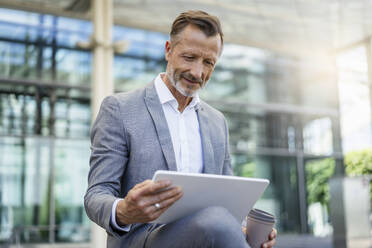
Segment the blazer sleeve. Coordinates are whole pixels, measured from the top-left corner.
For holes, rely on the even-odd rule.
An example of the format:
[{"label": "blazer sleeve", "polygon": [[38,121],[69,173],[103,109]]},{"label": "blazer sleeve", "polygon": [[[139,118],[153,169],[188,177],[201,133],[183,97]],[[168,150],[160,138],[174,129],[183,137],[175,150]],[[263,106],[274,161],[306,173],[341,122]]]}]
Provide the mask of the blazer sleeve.
[{"label": "blazer sleeve", "polygon": [[118,100],[113,96],[109,96],[102,102],[100,110],[91,130],[91,147],[90,168],[88,176],[88,188],[84,197],[84,204],[86,212],[89,218],[103,228],[110,234],[117,237],[121,234],[111,228],[110,220],[113,203],[119,197],[121,181],[122,176],[128,161],[128,144],[120,112]]},{"label": "blazer sleeve", "polygon": [[230,153],[229,142],[229,133],[228,126],[226,120],[227,119],[224,119],[225,133],[225,154],[223,168],[223,174],[226,175],[233,175],[233,170],[232,170]]}]

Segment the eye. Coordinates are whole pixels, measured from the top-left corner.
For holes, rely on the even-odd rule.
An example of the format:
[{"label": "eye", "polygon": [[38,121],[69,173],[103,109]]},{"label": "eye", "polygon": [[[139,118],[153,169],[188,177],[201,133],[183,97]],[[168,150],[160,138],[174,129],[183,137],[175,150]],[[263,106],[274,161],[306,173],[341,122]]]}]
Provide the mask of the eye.
[{"label": "eye", "polygon": [[214,66],[214,62],[209,60],[206,60],[204,63],[209,66],[213,66],[212,67]]},{"label": "eye", "polygon": [[183,58],[187,61],[191,61],[195,58],[193,56],[187,55],[183,55]]}]

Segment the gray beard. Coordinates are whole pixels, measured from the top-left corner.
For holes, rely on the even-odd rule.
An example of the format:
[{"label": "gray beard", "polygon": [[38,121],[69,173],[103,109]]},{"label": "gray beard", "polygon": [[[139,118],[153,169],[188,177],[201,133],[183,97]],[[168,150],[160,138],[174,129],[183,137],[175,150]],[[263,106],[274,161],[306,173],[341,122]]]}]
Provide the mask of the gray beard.
[{"label": "gray beard", "polygon": [[169,79],[173,87],[175,87],[177,91],[183,95],[183,96],[188,97],[194,97],[196,95],[197,91],[191,92],[186,92],[186,91],[181,85],[181,84],[176,81],[172,76],[170,72],[167,72],[168,79]]}]

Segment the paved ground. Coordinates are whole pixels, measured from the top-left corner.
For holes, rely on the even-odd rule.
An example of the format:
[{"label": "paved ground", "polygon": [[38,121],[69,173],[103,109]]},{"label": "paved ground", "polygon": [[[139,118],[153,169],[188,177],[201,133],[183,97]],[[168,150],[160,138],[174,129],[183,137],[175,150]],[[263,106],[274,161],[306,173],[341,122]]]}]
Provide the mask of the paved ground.
[{"label": "paved ground", "polygon": [[308,235],[284,235],[284,234],[278,236],[276,248],[333,248],[332,241],[332,237],[329,237],[321,238]]},{"label": "paved ground", "polygon": [[[277,240],[277,244],[274,248],[333,248],[332,241],[332,237],[319,238],[308,235],[292,235],[280,234]],[[18,245],[6,246],[0,245],[0,248],[90,248],[90,244],[84,243],[86,244],[58,244],[52,245],[48,244],[38,245],[22,245],[16,246]],[[372,248],[370,240],[368,242],[364,240],[359,241],[359,243],[355,243],[352,245],[347,246],[349,247],[364,248]]]},{"label": "paved ground", "polygon": [[[277,244],[274,248],[333,248],[332,243],[332,238],[314,238],[313,236],[303,235],[287,235],[281,234],[283,235],[279,235]],[[48,244],[40,245],[32,245],[24,245],[16,246],[18,245],[6,246],[0,246],[0,248],[90,248],[90,244],[60,244],[52,245]],[[360,248],[368,248],[366,247],[357,247]]]}]

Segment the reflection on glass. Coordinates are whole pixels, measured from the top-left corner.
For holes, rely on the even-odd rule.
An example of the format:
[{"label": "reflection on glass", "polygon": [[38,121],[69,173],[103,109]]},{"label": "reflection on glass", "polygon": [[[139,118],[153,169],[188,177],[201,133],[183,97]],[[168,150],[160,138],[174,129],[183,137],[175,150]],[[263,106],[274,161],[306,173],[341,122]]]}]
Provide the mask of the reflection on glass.
[{"label": "reflection on glass", "polygon": [[63,49],[59,49],[56,56],[57,68],[57,81],[64,83],[69,83],[73,85],[90,85],[91,81],[91,54],[87,52],[83,51],[74,51]]},{"label": "reflection on glass", "polygon": [[[46,136],[51,135],[59,137],[84,138],[89,136],[90,120],[90,110],[88,102],[71,99],[69,95],[74,92],[61,91],[60,99],[53,106],[53,115],[51,115],[51,103],[49,98],[40,99],[40,114],[37,113],[38,99],[34,96],[22,95],[28,88],[21,93],[15,94],[0,94],[0,135],[41,135]],[[37,130],[40,125],[40,132]]]},{"label": "reflection on glass", "polygon": [[[0,232],[1,242],[11,239],[17,239],[27,243],[38,242],[44,242],[48,240],[48,232],[47,228],[49,221],[49,200],[48,196],[49,192],[48,180],[50,171],[49,143],[47,139],[31,138],[24,139],[9,137],[2,137],[0,146],[1,152],[0,163],[1,173],[0,171],[1,195],[0,203],[1,209],[1,228]],[[32,227],[41,227],[36,229]]]},{"label": "reflection on glass", "polygon": [[290,151],[294,151],[296,147],[296,133],[295,129],[297,120],[296,121],[296,116],[282,113],[271,113],[257,109],[254,113],[245,111],[245,110],[235,112],[229,111],[223,111],[227,119],[230,132],[230,144],[232,150],[245,151],[253,151],[259,148],[282,148]]},{"label": "reflection on glass", "polygon": [[159,73],[165,70],[165,65],[164,61],[150,60],[137,59],[119,56],[115,56],[114,67],[115,88],[120,91],[127,91],[137,89],[146,85],[152,81],[156,76]]},{"label": "reflection on glass", "polygon": [[37,61],[38,51],[37,47],[33,45],[21,44],[12,43],[4,41],[0,41],[0,77],[28,78],[33,79],[37,78]]},{"label": "reflection on glass", "polygon": [[206,90],[202,92],[202,96],[208,99],[214,99],[220,97],[224,97],[224,99],[234,101],[238,100],[244,103],[298,103],[296,90],[298,77],[296,73],[297,67],[300,66],[297,60],[289,58],[279,57],[264,50],[229,44],[225,44],[223,55],[219,61],[211,80],[211,84],[207,85]]},{"label": "reflection on glass", "polygon": [[125,40],[129,41],[129,46],[128,51],[125,52],[125,56],[141,58],[142,59],[146,58],[152,60],[163,60],[164,56],[164,49],[165,42],[168,38],[168,35],[160,33],[131,28],[119,26],[115,26],[113,35],[115,40]]},{"label": "reflection on glass", "polygon": [[332,126],[330,118],[324,117],[326,118],[322,118],[309,121],[304,127],[303,131],[304,141],[304,152],[306,153],[320,155],[329,155],[333,152],[332,139],[333,139],[332,132]]},{"label": "reflection on glass", "polygon": [[10,94],[0,94],[0,135],[13,134],[13,135],[30,134],[34,133],[35,116],[36,106],[35,102],[34,97],[22,95]]},{"label": "reflection on glass", "polygon": [[316,236],[326,236],[332,234],[332,228],[329,217],[330,214],[329,209],[329,203],[330,197],[328,180],[333,176],[335,167],[335,160],[331,158],[325,159],[307,160],[305,165],[306,175],[307,203],[308,224],[310,232]]},{"label": "reflection on glass", "polygon": [[[1,137],[0,142],[0,151],[2,155],[0,159],[0,243],[13,242],[17,240],[28,243],[50,242],[50,232],[55,232],[57,241],[81,242],[89,240],[89,222],[83,209],[83,195],[87,186],[86,177],[89,168],[88,163],[90,153],[88,140],[55,140],[47,138],[32,137],[27,138]],[[51,185],[49,180],[53,181],[54,207],[54,220],[50,217],[51,205]],[[54,165],[55,177],[51,178],[51,169]],[[54,158],[49,157],[54,153]]]},{"label": "reflection on glass", "polygon": [[300,217],[298,193],[298,187],[296,163],[296,159],[291,157],[261,156],[251,156],[240,154],[233,154],[233,162],[234,174],[237,176],[264,178],[270,180],[270,184],[260,199],[256,204],[255,207],[274,214],[277,218],[276,228],[281,232],[298,232],[300,229]]},{"label": "reflection on glass", "polygon": [[318,61],[304,61],[294,58],[283,56],[279,56],[270,52],[259,49],[230,44],[226,44],[224,48],[223,54],[218,62],[209,84],[205,88],[200,94],[204,99],[214,101],[222,98],[226,101],[242,104],[254,103],[255,104],[277,103],[286,104],[293,104],[303,106],[337,108],[337,86],[335,78],[335,68],[331,66],[333,62],[321,63]]},{"label": "reflection on glass", "polygon": [[63,139],[59,140],[56,140],[55,155],[55,180],[54,184],[55,200],[55,215],[57,228],[56,239],[59,242],[80,242],[89,240],[89,236],[90,222],[87,217],[83,205],[83,201],[85,190],[87,187],[86,177],[89,169],[89,158],[90,154],[89,145],[89,140],[68,140]]}]

